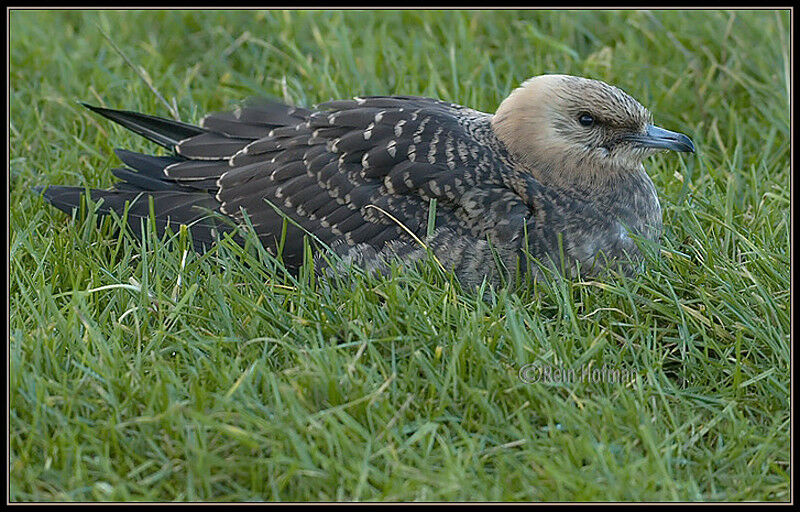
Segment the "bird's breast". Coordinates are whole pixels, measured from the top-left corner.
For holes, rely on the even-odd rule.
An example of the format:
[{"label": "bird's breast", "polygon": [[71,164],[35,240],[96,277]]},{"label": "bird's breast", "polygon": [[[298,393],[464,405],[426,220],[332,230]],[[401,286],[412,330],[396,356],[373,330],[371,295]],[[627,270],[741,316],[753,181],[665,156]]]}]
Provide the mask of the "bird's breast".
[{"label": "bird's breast", "polygon": [[549,222],[544,231],[550,230],[549,256],[555,261],[559,261],[562,249],[570,267],[580,263],[581,269],[593,269],[586,273],[591,274],[603,269],[612,261],[641,261],[641,254],[636,239],[655,241],[660,237],[662,223],[661,210],[655,188],[645,173],[638,182],[627,183],[606,196],[589,194],[571,195],[571,200],[560,199],[547,208]]}]

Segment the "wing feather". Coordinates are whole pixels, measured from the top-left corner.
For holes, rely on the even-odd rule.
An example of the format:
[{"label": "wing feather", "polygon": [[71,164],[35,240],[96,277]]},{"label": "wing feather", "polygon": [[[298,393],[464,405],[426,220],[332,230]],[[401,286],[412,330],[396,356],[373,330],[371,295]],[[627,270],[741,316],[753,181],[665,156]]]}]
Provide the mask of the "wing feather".
[{"label": "wing feather", "polygon": [[[260,239],[273,251],[277,249],[285,219],[272,205],[327,244],[343,239],[350,246],[366,243],[379,252],[388,241],[411,241],[406,228],[422,239],[426,233],[430,199],[438,199],[436,222],[466,233],[497,221],[503,214],[513,211],[514,219],[524,213],[524,203],[505,196],[504,166],[490,148],[480,145],[471,126],[462,122],[465,115],[483,115],[446,102],[410,96],[377,96],[325,102],[314,109],[297,108],[270,100],[252,100],[231,112],[214,112],[204,117],[199,127],[134,113],[95,108],[98,112],[177,152],[172,156],[153,156],[118,150],[118,157],[129,167],[112,170],[122,180],[113,191],[104,191],[108,209],[117,211],[138,192],[134,202],[153,199],[158,221],[166,226],[173,222],[202,222],[201,238],[210,240],[212,226],[204,217],[215,210],[239,222],[246,211]],[[284,260],[289,267],[301,264],[304,230],[290,224],[284,244]],[[137,203],[132,214],[146,217],[145,207]],[[62,203],[75,200],[72,193],[62,192]],[[511,202],[510,210],[504,213],[498,205]]]}]

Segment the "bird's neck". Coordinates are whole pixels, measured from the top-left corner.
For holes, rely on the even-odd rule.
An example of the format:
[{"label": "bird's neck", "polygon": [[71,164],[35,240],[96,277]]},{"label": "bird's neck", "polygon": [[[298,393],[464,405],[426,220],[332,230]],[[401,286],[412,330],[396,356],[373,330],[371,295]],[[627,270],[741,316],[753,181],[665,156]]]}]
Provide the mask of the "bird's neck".
[{"label": "bird's neck", "polygon": [[611,223],[620,222],[633,232],[648,239],[656,239],[660,235],[662,224],[661,208],[655,186],[643,166],[639,165],[636,169],[610,169],[590,175],[588,179],[576,180],[568,179],[576,173],[565,173],[567,178],[550,173],[538,173],[534,170],[528,170],[542,185],[556,195],[569,197],[578,204],[583,203],[585,207],[591,209]]},{"label": "bird's neck", "polygon": [[662,211],[655,186],[642,165],[637,169],[617,175],[615,180],[603,182],[603,186],[596,186],[583,188],[575,187],[577,193],[584,196],[595,205],[595,209],[602,215],[608,215],[608,220],[621,222],[634,233],[647,239],[654,240],[660,235],[662,226]]},{"label": "bird's neck", "polygon": [[596,199],[616,195],[622,187],[638,186],[649,179],[642,166],[630,168],[614,165],[597,165],[580,158],[571,159],[565,154],[566,158],[556,163],[549,163],[538,161],[520,162],[521,166],[543,185],[553,189],[576,192]]}]

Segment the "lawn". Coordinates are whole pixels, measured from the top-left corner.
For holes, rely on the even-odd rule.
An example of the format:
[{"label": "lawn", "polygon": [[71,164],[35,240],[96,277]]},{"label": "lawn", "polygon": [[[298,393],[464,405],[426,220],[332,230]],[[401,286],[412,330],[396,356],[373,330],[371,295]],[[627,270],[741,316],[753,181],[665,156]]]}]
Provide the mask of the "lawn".
[{"label": "lawn", "polygon": [[[785,501],[790,499],[790,16],[788,11],[458,12],[164,12],[14,11],[10,13],[9,300],[9,456],[11,501],[495,500],[572,501]],[[645,162],[664,207],[665,236],[640,276],[551,282],[479,291],[465,289],[433,264],[382,279],[355,274],[339,282],[319,282],[307,266],[298,277],[289,275],[251,239],[243,248],[227,240],[205,255],[191,252],[184,232],[162,241],[148,231],[142,244],[83,213],[70,220],[29,190],[53,183],[105,188],[113,183],[114,147],[153,152],[163,150],[81,108],[80,101],[197,122],[206,111],[228,108],[249,96],[266,95],[305,105],[362,94],[424,94],[490,111],[522,80],[546,72],[594,77],[621,87],[651,109],[658,125],[690,135],[699,151],[694,155],[661,154]],[[531,364],[557,370],[623,370],[633,378],[532,382],[519,372]]]}]

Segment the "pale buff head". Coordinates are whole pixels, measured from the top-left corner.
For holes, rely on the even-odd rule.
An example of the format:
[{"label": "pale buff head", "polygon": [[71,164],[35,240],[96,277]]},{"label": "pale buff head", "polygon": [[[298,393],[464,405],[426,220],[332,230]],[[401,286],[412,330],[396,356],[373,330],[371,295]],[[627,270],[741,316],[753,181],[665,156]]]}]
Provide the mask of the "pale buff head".
[{"label": "pale buff head", "polygon": [[681,151],[694,151],[688,137],[652,126],[651,113],[637,101],[620,89],[597,80],[565,75],[541,75],[528,80],[510,94],[499,107],[492,122],[496,134],[519,163],[541,181],[550,185],[589,188],[601,187],[623,174],[640,172],[642,160],[660,149],[671,149]]}]

